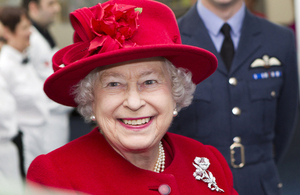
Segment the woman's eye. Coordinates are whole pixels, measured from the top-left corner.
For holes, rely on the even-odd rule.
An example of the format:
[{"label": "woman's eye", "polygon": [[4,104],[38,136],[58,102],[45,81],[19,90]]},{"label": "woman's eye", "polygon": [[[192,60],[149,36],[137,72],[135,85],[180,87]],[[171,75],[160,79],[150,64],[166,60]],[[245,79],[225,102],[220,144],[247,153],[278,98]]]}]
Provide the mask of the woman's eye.
[{"label": "woman's eye", "polygon": [[115,87],[120,85],[120,83],[116,82],[112,82],[107,85],[110,87]]},{"label": "woman's eye", "polygon": [[143,83],[146,85],[151,85],[156,83],[156,81],[154,80],[148,80]]}]

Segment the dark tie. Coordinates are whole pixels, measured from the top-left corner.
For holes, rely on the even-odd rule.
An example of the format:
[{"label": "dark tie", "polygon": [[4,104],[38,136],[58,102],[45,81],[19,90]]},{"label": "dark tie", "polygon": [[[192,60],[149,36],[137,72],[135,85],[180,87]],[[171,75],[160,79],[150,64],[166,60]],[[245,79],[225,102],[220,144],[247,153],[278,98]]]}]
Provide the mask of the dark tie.
[{"label": "dark tie", "polygon": [[22,64],[26,65],[29,61],[29,59],[30,58],[27,57],[23,58],[22,63]]},{"label": "dark tie", "polygon": [[230,70],[230,68],[234,55],[235,51],[234,50],[234,46],[231,38],[230,33],[231,28],[229,24],[226,23],[222,26],[221,31],[224,35],[224,37],[225,37],[222,45],[220,54],[225,64],[227,69]]}]

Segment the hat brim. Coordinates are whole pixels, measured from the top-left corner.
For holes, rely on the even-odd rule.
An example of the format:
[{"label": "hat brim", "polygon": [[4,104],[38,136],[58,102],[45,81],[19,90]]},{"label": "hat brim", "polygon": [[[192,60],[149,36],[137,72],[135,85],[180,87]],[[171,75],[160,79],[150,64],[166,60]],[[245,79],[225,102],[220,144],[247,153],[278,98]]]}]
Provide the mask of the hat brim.
[{"label": "hat brim", "polygon": [[94,55],[75,62],[58,70],[47,79],[44,86],[44,90],[48,97],[60,104],[73,107],[78,107],[74,100],[74,95],[72,95],[73,86],[86,77],[95,68],[114,64],[116,63],[139,59],[162,56],[174,64],[177,68],[181,67],[189,70],[192,74],[192,80],[196,85],[211,75],[217,69],[217,59],[213,54],[206,50],[192,46],[177,44],[179,45],[155,45],[139,46],[126,49],[121,49]]}]

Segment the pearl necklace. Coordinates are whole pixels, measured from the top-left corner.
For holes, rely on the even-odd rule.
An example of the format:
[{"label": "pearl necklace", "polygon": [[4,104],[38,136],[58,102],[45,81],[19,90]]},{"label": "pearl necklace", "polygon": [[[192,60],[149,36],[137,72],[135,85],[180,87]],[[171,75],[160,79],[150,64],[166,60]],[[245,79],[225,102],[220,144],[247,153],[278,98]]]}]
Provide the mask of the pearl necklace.
[{"label": "pearl necklace", "polygon": [[155,172],[159,173],[164,171],[165,165],[165,154],[162,143],[160,140],[159,147],[159,156],[156,163],[154,170],[154,172]]}]

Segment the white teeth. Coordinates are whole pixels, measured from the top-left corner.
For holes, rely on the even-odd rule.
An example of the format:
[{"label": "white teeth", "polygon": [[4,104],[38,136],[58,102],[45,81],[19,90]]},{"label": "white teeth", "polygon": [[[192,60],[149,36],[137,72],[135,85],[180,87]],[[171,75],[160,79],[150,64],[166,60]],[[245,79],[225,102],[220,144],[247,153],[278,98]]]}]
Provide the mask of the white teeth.
[{"label": "white teeth", "polygon": [[127,125],[134,125],[132,126],[142,125],[148,123],[150,120],[150,116],[149,118],[145,118],[136,120],[122,120],[123,123]]}]

